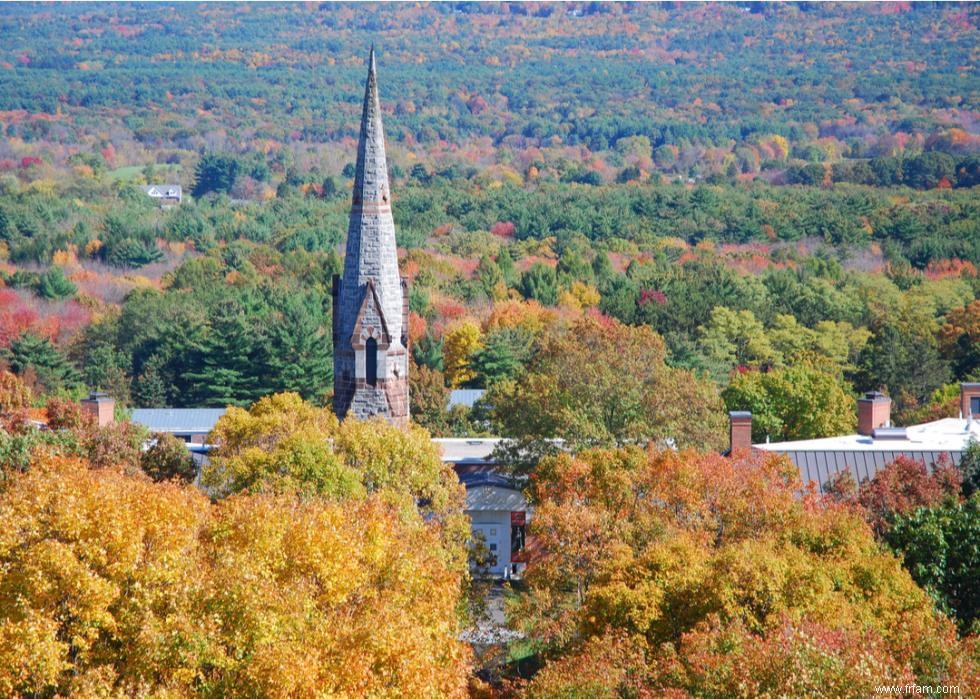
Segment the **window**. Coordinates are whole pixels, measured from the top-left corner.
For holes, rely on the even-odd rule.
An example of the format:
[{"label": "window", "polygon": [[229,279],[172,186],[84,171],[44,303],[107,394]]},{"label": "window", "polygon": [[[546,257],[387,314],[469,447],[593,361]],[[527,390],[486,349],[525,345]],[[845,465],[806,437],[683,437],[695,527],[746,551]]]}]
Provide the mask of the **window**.
[{"label": "window", "polygon": [[970,411],[974,417],[980,417],[980,397],[970,397]]},{"label": "window", "polygon": [[373,338],[369,338],[366,342],[366,383],[370,386],[377,386],[377,341]]}]

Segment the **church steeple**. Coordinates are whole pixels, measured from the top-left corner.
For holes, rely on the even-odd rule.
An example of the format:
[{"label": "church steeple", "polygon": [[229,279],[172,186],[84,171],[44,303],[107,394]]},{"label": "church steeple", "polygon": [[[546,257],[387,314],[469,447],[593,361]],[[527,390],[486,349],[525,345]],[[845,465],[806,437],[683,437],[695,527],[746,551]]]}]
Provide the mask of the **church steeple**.
[{"label": "church steeple", "polygon": [[374,51],[372,45],[363,106],[343,276],[334,278],[334,410],[341,419],[349,414],[361,418],[381,414],[394,424],[408,424],[407,283],[399,276],[395,230],[392,215]]},{"label": "church steeple", "polygon": [[353,201],[354,205],[364,202],[375,202],[388,204],[388,180],[384,139],[377,79],[374,49],[372,44],[368,60],[369,68],[364,97],[359,139],[354,187]]}]

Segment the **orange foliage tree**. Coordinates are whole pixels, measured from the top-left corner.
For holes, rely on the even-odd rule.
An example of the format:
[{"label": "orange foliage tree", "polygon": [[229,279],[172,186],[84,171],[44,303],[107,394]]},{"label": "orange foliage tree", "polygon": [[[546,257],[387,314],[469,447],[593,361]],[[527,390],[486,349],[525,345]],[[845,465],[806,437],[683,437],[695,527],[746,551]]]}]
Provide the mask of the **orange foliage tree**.
[{"label": "orange foliage tree", "polygon": [[956,684],[965,689],[979,681],[975,642],[958,640],[952,622],[937,612],[925,592],[917,587],[897,559],[880,548],[858,511],[802,490],[794,469],[777,457],[732,460],[716,455],[628,447],[544,458],[532,478],[532,491],[539,504],[530,528],[537,544],[525,577],[530,593],[511,608],[511,619],[527,632],[545,666],[534,680],[518,688],[529,696],[705,695],[710,696],[866,696],[880,684]]},{"label": "orange foliage tree", "polygon": [[931,474],[922,461],[902,455],[858,486],[848,470],[843,471],[831,482],[830,495],[838,500],[860,505],[867,520],[876,534],[880,536],[888,531],[895,517],[909,514],[922,507],[933,507],[950,498],[958,500],[961,488],[962,477],[958,469],[949,462],[940,463]]},{"label": "orange foliage tree", "polygon": [[939,347],[943,356],[953,361],[958,375],[965,376],[973,372],[980,371],[980,300],[974,300],[966,306],[951,310],[947,315],[939,335]]}]

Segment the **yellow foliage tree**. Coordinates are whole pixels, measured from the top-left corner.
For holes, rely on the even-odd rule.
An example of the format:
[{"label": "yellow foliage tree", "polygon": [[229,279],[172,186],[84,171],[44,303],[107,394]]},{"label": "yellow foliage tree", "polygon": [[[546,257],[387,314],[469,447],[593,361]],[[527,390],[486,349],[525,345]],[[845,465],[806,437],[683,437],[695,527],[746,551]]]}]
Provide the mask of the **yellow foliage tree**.
[{"label": "yellow foliage tree", "polygon": [[459,572],[465,572],[465,541],[469,531],[463,510],[464,491],[450,465],[444,464],[427,431],[418,427],[398,429],[380,419],[368,421],[347,420],[340,424],[331,410],[314,406],[293,392],[264,397],[247,410],[233,407],[220,419],[209,438],[217,447],[202,472],[202,482],[217,496],[239,493],[281,492],[346,500],[362,500],[371,494],[380,494],[410,522],[418,517],[420,509],[429,525],[443,539],[445,559]]},{"label": "yellow foliage tree", "polygon": [[481,347],[481,333],[479,325],[471,319],[466,319],[456,324],[445,333],[443,349],[445,374],[450,386],[456,387],[474,378],[476,373],[470,368],[470,356]]},{"label": "yellow foliage tree", "polygon": [[0,413],[13,411],[29,407],[33,399],[32,390],[17,375],[5,370],[0,370]]},{"label": "yellow foliage tree", "polygon": [[559,296],[558,303],[561,306],[579,310],[598,306],[601,298],[599,293],[595,287],[576,280],[568,290],[562,291]]},{"label": "yellow foliage tree", "polygon": [[384,492],[346,501],[271,492],[231,497],[213,504],[196,489],[173,482],[160,484],[113,469],[92,469],[83,461],[37,456],[27,471],[9,475],[0,499],[0,695],[87,696],[462,696],[470,663],[467,648],[457,640],[461,574],[448,563],[438,530],[417,513],[411,518],[390,503]]}]

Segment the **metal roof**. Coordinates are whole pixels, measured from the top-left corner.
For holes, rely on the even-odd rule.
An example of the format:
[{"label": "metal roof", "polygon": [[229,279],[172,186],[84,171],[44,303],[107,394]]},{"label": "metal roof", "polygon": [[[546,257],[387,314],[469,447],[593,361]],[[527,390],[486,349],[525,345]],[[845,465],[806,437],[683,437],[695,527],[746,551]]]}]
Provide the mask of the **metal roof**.
[{"label": "metal roof", "polygon": [[857,482],[871,479],[880,470],[900,456],[904,456],[922,462],[931,471],[942,459],[957,465],[971,438],[980,441],[980,424],[971,420],[945,418],[940,420],[907,427],[903,439],[898,430],[884,431],[875,437],[856,434],[825,438],[753,445],[758,450],[784,454],[798,467],[802,480],[815,482],[822,490],[835,475],[848,469]]},{"label": "metal roof", "polygon": [[466,511],[530,511],[530,507],[524,497],[522,489],[511,478],[497,470],[496,465],[487,462],[479,463],[454,463],[454,469],[460,481],[466,487]]},{"label": "metal roof", "polygon": [[461,469],[456,472],[461,482],[467,489],[479,487],[492,487],[505,488],[515,490],[520,490],[511,479],[500,473],[489,469],[483,470],[469,471]]},{"label": "metal roof", "polygon": [[529,507],[520,490],[486,485],[466,489],[466,511],[527,511]]},{"label": "metal roof", "polygon": [[152,432],[161,432],[173,434],[206,434],[211,431],[221,416],[226,412],[226,408],[206,408],[168,409],[133,409],[132,414],[132,422],[143,425]]},{"label": "metal roof", "polygon": [[478,464],[495,462],[491,455],[493,451],[502,440],[498,438],[436,438],[432,441],[441,448],[443,462],[458,464],[471,463]]},{"label": "metal roof", "polygon": [[962,452],[887,450],[883,451],[849,452],[841,451],[782,451],[799,469],[801,477],[804,481],[811,481],[817,484],[820,490],[824,490],[833,477],[844,470],[849,470],[857,483],[873,478],[875,474],[900,456],[904,456],[922,462],[931,472],[943,458],[952,464],[959,464]]},{"label": "metal roof", "polygon": [[485,395],[485,389],[455,389],[451,391],[448,402],[448,408],[451,409],[457,405],[462,405],[468,408],[472,408],[475,402]]}]

